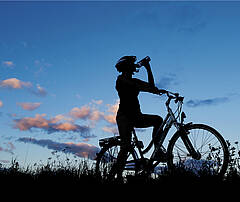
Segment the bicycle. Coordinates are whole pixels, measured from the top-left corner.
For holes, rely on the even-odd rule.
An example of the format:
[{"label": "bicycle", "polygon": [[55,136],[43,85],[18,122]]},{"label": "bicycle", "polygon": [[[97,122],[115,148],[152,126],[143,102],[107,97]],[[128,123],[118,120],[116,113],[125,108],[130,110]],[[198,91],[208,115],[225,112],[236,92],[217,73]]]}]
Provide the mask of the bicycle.
[{"label": "bicycle", "polygon": [[[155,172],[156,168],[161,162],[160,160],[154,160],[153,156],[160,148],[164,151],[163,143],[170,129],[173,125],[177,130],[171,138],[168,144],[166,152],[167,160],[167,168],[171,173],[176,168],[180,166],[187,170],[191,170],[196,173],[206,170],[212,174],[223,177],[227,169],[229,157],[228,148],[224,139],[218,131],[207,125],[202,124],[184,123],[186,116],[184,112],[182,112],[182,108],[184,97],[179,96],[179,94],[168,91],[166,93],[168,98],[165,104],[168,112],[158,131],[160,138],[161,137],[150,158],[143,157],[149,151],[153,145],[153,138],[145,150],[144,147],[143,142],[138,140],[135,130],[133,129],[132,133],[131,148],[128,154],[128,158],[126,162],[124,170],[130,172],[134,175],[146,174],[149,175]],[[96,173],[108,173],[114,163],[116,162],[121,142],[120,136],[113,137],[100,139],[99,142],[101,149],[96,158]],[[177,107],[175,112],[172,111],[170,104],[173,99]]]}]

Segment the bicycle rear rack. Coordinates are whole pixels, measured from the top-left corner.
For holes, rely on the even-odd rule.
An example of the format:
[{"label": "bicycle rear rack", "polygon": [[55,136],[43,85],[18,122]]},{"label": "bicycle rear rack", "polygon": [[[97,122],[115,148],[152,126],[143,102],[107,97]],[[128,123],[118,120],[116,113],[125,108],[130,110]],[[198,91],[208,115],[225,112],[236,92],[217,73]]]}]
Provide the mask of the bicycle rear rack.
[{"label": "bicycle rear rack", "polygon": [[121,140],[120,136],[114,136],[116,137],[112,137],[101,139],[99,141],[99,146],[102,147],[112,144],[117,144],[121,142]]}]

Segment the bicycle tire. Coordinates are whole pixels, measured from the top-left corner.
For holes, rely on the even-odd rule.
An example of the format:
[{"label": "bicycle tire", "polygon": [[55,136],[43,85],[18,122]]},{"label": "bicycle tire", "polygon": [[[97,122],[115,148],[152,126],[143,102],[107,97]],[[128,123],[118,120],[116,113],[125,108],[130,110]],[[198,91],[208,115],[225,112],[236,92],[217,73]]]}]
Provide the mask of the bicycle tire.
[{"label": "bicycle tire", "polygon": [[[104,156],[107,151],[111,148],[115,146],[118,146],[118,144],[109,144],[111,145],[107,145],[103,147],[102,148],[100,151],[97,155],[96,161],[96,165],[95,169],[96,173],[104,175],[103,173],[108,173],[110,170],[112,165],[108,165],[110,164],[110,161],[108,159],[104,160]],[[105,166],[101,166],[101,164],[106,164]],[[114,161],[114,159],[111,160]],[[106,157],[107,159],[107,156]]]},{"label": "bicycle tire", "polygon": [[[117,160],[117,156],[120,149],[120,143],[116,143],[114,144],[110,144],[103,147],[97,155],[96,162],[95,170],[97,174],[101,175],[106,178],[113,165]],[[137,162],[136,158],[136,154],[133,154],[133,152],[137,152],[134,150],[130,152],[129,153],[128,157],[131,156],[132,160],[127,160],[125,166],[124,170],[130,171],[134,173],[131,174],[134,175],[139,171],[136,166]],[[114,149],[116,153],[112,154],[111,155],[111,151],[114,151]],[[130,167],[132,163],[132,168],[130,168]]]},{"label": "bicycle tire", "polygon": [[[209,174],[215,174],[220,176],[224,176],[228,166],[229,157],[229,153],[227,145],[224,139],[220,133],[216,130],[208,125],[200,124],[189,124],[184,126],[187,132],[188,130],[188,136],[194,147],[196,149],[200,152],[201,156],[201,160],[195,160],[188,154],[184,144],[182,143],[180,132],[176,132],[170,141],[167,150],[168,160],[167,164],[170,171],[174,171],[175,168],[179,166],[184,166],[184,168],[188,168],[192,162],[194,164],[191,165],[193,170],[196,174],[201,175],[201,172],[208,170]],[[215,141],[213,145],[210,144],[211,139]],[[203,145],[198,145],[200,141]],[[183,158],[185,153],[186,152],[185,159]],[[200,138],[198,143],[198,138]],[[198,131],[202,131],[201,133]]]}]

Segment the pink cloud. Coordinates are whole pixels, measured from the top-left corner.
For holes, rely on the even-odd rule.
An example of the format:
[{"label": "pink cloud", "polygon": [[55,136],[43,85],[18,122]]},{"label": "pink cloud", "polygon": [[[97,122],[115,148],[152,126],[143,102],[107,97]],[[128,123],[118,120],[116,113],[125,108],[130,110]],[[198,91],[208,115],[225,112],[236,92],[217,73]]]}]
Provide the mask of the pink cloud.
[{"label": "pink cloud", "polygon": [[11,61],[3,61],[2,64],[7,67],[13,67],[14,65],[15,64]]},{"label": "pink cloud", "polygon": [[107,104],[108,110],[108,112],[110,112],[114,114],[118,114],[117,113],[119,106],[120,100],[117,100],[115,104],[111,105],[113,104]]},{"label": "pink cloud", "polygon": [[112,114],[108,115],[104,115],[104,119],[108,122],[112,124],[116,124],[116,115],[115,114]]},{"label": "pink cloud", "polygon": [[78,126],[74,124],[67,122],[63,123],[60,123],[52,126],[54,129],[62,131],[73,131],[77,130]]},{"label": "pink cloud", "polygon": [[3,87],[17,89],[22,89],[24,87],[32,87],[32,84],[29,82],[25,82],[18,80],[20,79],[13,78],[9,78],[11,79],[5,79],[7,80],[0,81],[0,87]]},{"label": "pink cloud", "polygon": [[92,110],[89,116],[89,119],[92,121],[97,121],[101,119],[103,116],[104,118],[104,113],[96,109],[95,109],[93,110]]},{"label": "pink cloud", "polygon": [[70,116],[71,116],[76,119],[87,119],[85,118],[89,117],[91,109],[90,110],[90,106],[86,106],[86,105],[80,108],[76,107],[71,110],[70,112]]},{"label": "pink cloud", "polygon": [[103,100],[92,100],[92,103],[99,105],[101,105],[103,102]]},{"label": "pink cloud", "polygon": [[21,106],[21,108],[25,110],[32,111],[38,108],[39,106],[40,108],[41,103],[31,103],[25,102],[27,103],[17,103],[17,105]]},{"label": "pink cloud", "polygon": [[64,121],[73,122],[74,120],[70,117],[66,116],[62,114],[58,114],[60,115],[57,115],[49,120],[51,120],[51,123],[55,123]]},{"label": "pink cloud", "polygon": [[105,126],[101,129],[105,132],[112,133],[116,135],[117,133],[118,135],[118,131],[117,127],[113,127]]},{"label": "pink cloud", "polygon": [[[90,105],[85,105],[79,108],[77,107],[73,108],[70,112],[69,115],[75,119],[79,119],[90,120],[92,125],[95,126],[96,122],[100,120],[104,120],[111,124],[115,125],[116,123],[116,117],[119,105],[119,100],[116,101],[115,104],[107,104],[107,113],[105,112],[103,112],[97,109],[98,105],[100,105],[104,102],[101,100],[92,100],[92,102],[88,104]],[[95,105],[91,106],[93,105],[91,104],[97,104]]]},{"label": "pink cloud", "polygon": [[[55,117],[47,118],[45,114],[36,114],[35,117],[26,117],[14,119],[14,128],[18,129],[22,131],[28,131],[26,130],[32,131],[32,129],[40,129],[48,133],[59,132],[79,132],[81,136],[85,138],[94,137],[93,135],[90,135],[90,130],[96,127],[96,123],[101,120],[104,120],[112,125],[106,126],[102,129],[106,132],[111,132],[116,134],[118,132],[116,126],[116,116],[118,108],[119,102],[118,100],[115,104],[109,104],[105,106],[107,106],[106,113],[97,109],[97,106],[90,103],[81,107],[75,107],[71,109],[69,113],[56,115]],[[19,103],[17,104],[26,110],[34,110],[42,104],[40,103]],[[80,119],[88,123],[85,125],[79,125],[74,122]],[[101,100],[97,105],[103,102]]]},{"label": "pink cloud", "polygon": [[78,132],[81,136],[85,138],[90,137],[94,137],[90,135],[90,128],[87,126],[83,125],[79,125],[72,122],[63,122],[65,123],[58,122],[64,119],[58,119],[54,118],[50,119],[45,118],[47,114],[36,114],[35,117],[26,117],[14,120],[14,125],[13,127],[22,131],[26,131],[28,130],[30,131],[35,128],[40,129],[47,132],[47,133],[60,132],[65,132],[69,131],[74,132]]},{"label": "pink cloud", "polygon": [[104,115],[104,119],[108,122],[112,124],[116,124],[116,117],[119,105],[119,101],[120,102],[118,99],[115,104],[111,105],[112,104],[107,104],[108,109],[108,113],[109,112],[111,113],[107,115]]},{"label": "pink cloud", "polygon": [[45,114],[36,114],[35,117],[27,117],[20,119],[18,119],[14,120],[15,124],[14,128],[16,128],[22,131],[30,130],[32,128],[40,128],[45,129],[49,128],[49,124],[50,124],[48,120],[44,118],[47,115]]},{"label": "pink cloud", "polygon": [[3,87],[1,88],[18,89],[22,89],[27,88],[29,92],[38,96],[44,96],[48,93],[47,92],[43,87],[38,84],[37,83],[36,88],[30,83],[32,82],[25,82],[20,80],[16,78],[11,78],[4,80],[0,81],[0,88]]},{"label": "pink cloud", "polygon": [[3,103],[0,99],[0,107],[4,106],[3,105]]}]

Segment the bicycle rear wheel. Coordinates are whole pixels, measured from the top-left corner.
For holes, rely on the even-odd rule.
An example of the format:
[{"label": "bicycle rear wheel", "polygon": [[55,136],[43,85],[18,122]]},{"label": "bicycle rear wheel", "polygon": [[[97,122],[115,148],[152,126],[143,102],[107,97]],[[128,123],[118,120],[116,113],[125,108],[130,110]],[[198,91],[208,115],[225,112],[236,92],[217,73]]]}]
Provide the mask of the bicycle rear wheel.
[{"label": "bicycle rear wheel", "polygon": [[110,145],[103,147],[97,155],[96,168],[96,172],[104,176],[108,175],[108,174],[112,167],[115,162],[116,164],[117,158],[117,156],[119,152],[119,147],[121,147],[117,144],[115,145]]},{"label": "bicycle rear wheel", "polygon": [[[107,178],[110,171],[112,167],[117,161],[117,157],[120,150],[120,142],[117,142],[113,144],[109,144],[103,147],[102,147],[101,151],[97,154],[96,169],[96,173],[100,174],[102,177]],[[126,162],[123,174],[123,178],[124,177],[127,175],[135,175],[138,171],[137,166],[136,168],[137,162],[135,151],[134,149],[133,151],[128,153],[128,158]]]},{"label": "bicycle rear wheel", "polygon": [[225,141],[221,135],[213,128],[206,125],[200,124],[191,124],[186,126],[185,130],[189,132],[185,135],[187,135],[193,146],[196,152],[198,152],[201,154],[201,158],[198,160],[193,158],[189,153],[182,140],[180,133],[176,132],[170,141],[167,151],[169,159],[168,162],[168,166],[170,170],[174,170],[175,168],[182,167],[185,169],[190,170],[201,177],[201,174],[218,175],[222,176],[225,174],[228,164],[229,155],[227,146]]}]

